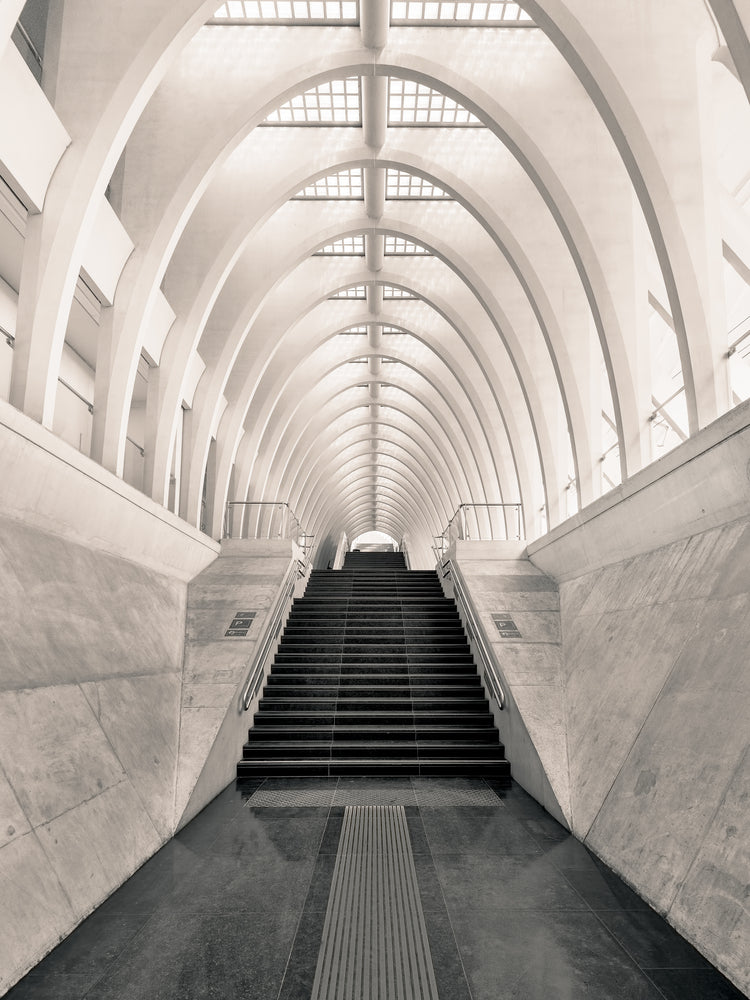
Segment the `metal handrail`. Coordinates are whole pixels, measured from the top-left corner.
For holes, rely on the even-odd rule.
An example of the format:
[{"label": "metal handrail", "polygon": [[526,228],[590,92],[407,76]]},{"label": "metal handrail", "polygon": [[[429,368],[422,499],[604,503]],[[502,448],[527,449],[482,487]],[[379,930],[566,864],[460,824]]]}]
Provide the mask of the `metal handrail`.
[{"label": "metal handrail", "polygon": [[241,712],[248,710],[262,683],[266,659],[281,630],[288,605],[293,596],[297,581],[305,575],[309,564],[296,559],[290,567],[282,583],[281,590],[267,623],[263,637],[248,674],[240,700]]},{"label": "metal handrail", "polygon": [[[441,558],[449,546],[451,530],[457,519],[461,517],[461,524],[457,527],[461,533],[458,537],[469,538],[466,516],[467,511],[473,511],[477,520],[477,528],[481,541],[481,533],[476,512],[478,508],[489,512],[494,509],[498,509],[504,512],[506,508],[515,510],[517,521],[517,538],[522,539],[523,505],[519,502],[514,503],[461,503],[458,507],[441,534],[435,537],[435,541],[442,548]],[[490,541],[495,539],[490,520]],[[505,538],[509,537],[506,521]]]},{"label": "metal handrail", "polygon": [[[225,506],[223,532],[223,538],[231,538],[230,531],[231,515],[234,508],[272,508],[283,509],[292,523],[284,528],[284,534],[279,537],[294,539],[304,551],[306,558],[310,558],[314,544],[315,535],[308,533],[288,503],[284,501],[227,501]],[[242,538],[242,529],[238,536]],[[262,537],[256,534],[256,537]]]},{"label": "metal handrail", "polygon": [[453,585],[454,597],[461,606],[466,619],[466,625],[469,637],[474,639],[477,645],[484,670],[485,675],[500,710],[504,709],[506,701],[504,688],[498,675],[494,659],[485,642],[482,629],[477,620],[468,597],[460,571],[450,558],[442,562],[443,578],[450,577]]}]

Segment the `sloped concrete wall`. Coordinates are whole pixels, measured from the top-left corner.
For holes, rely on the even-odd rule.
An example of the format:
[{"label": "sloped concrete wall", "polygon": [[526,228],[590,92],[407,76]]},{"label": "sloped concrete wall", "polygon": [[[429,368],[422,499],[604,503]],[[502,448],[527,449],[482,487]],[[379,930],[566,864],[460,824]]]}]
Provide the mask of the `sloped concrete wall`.
[{"label": "sloped concrete wall", "polygon": [[572,829],[745,992],[750,994],[750,824],[750,672],[748,668],[750,632],[750,404],[743,404],[551,533],[527,546],[531,561],[560,583],[560,594]]},{"label": "sloped concrete wall", "polygon": [[174,792],[177,762],[187,581],[216,558],[220,547],[4,403],[0,407],[0,723],[0,989],[1,995],[165,842],[174,832]]},{"label": "sloped concrete wall", "polygon": [[[563,824],[570,827],[570,805],[565,704],[563,694],[563,662],[558,587],[525,557],[525,543],[507,542],[458,541],[448,554],[459,568],[474,610],[501,674],[507,703],[503,711],[497,710],[491,697],[495,719],[510,762],[514,779]],[[517,626],[520,637],[502,637],[492,617],[499,614],[509,616]]]},{"label": "sloped concrete wall", "polygon": [[[236,764],[253,718],[254,704],[247,713],[238,708],[243,686],[253,665],[258,645],[286,574],[303,554],[290,540],[224,540],[219,558],[189,584],[184,671],[181,711],[179,758],[175,798],[175,827],[180,828],[202,809],[236,775]],[[235,614],[241,610],[257,612],[247,636],[225,636]]]},{"label": "sloped concrete wall", "polygon": [[168,839],[173,831],[173,793],[177,756],[186,589],[183,582],[12,521],[0,520],[0,587],[3,623],[0,638],[0,906],[4,933],[0,934],[0,994],[19,978]]},{"label": "sloped concrete wall", "polygon": [[561,586],[573,830],[746,992],[750,992],[750,922],[747,905],[750,892],[750,670],[750,524],[745,519],[605,568]]}]

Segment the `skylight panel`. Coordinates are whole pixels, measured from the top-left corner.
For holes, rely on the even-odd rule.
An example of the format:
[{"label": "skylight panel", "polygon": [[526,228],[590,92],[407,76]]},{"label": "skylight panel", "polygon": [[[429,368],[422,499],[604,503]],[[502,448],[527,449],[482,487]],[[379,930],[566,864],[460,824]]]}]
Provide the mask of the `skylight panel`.
[{"label": "skylight panel", "polygon": [[384,300],[393,300],[397,299],[406,300],[411,300],[420,298],[413,291],[399,287],[390,285],[383,285],[383,296]]},{"label": "skylight panel", "polygon": [[339,331],[339,336],[354,335],[365,335],[368,333],[368,329],[366,325],[362,324],[360,325],[354,325]]},{"label": "skylight panel", "polygon": [[364,236],[361,234],[358,235],[346,237],[325,245],[315,252],[315,256],[364,256],[365,252]]},{"label": "skylight panel", "polygon": [[366,300],[366,289],[365,285],[354,285],[340,290],[329,297],[332,300]]},{"label": "skylight panel", "polygon": [[359,20],[358,3],[354,0],[227,0],[215,12],[209,24],[258,24],[281,23],[310,24],[357,24]]},{"label": "skylight panel", "polygon": [[420,176],[393,169],[388,169],[386,183],[386,197],[390,199],[438,199],[451,200],[451,196],[446,192]]},{"label": "skylight panel", "polygon": [[354,168],[345,170],[319,178],[296,195],[295,199],[363,200],[363,185],[361,168]]},{"label": "skylight panel", "polygon": [[489,2],[474,2],[474,0],[391,0],[391,24],[400,25],[432,24],[439,25],[470,25],[483,26],[492,25],[534,27],[534,23],[530,16],[517,3],[510,0],[489,0]]},{"label": "skylight panel", "polygon": [[292,99],[268,115],[263,125],[321,125],[356,126],[361,125],[360,92],[360,84],[359,77],[351,77],[341,80],[332,80],[318,85],[302,94],[295,95]]},{"label": "skylight panel", "polygon": [[429,251],[423,246],[401,237],[386,235],[385,240],[384,251],[385,255],[394,256],[408,256],[431,255]]},{"label": "skylight panel", "polygon": [[481,126],[481,122],[470,112],[451,98],[416,81],[389,77],[388,111],[388,126],[406,125]]}]

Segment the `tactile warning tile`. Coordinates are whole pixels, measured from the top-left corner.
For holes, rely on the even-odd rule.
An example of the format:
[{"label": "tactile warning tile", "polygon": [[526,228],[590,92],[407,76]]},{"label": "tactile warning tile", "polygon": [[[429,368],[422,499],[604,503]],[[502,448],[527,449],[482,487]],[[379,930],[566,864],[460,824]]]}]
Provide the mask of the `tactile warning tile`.
[{"label": "tactile warning tile", "polygon": [[438,992],[405,813],[401,806],[367,806],[346,808],[311,995],[311,1000],[438,1000]]},{"label": "tactile warning tile", "polygon": [[422,808],[441,808],[465,806],[470,807],[499,807],[501,803],[495,792],[480,779],[423,779],[413,778],[412,781],[418,805]]},{"label": "tactile warning tile", "polygon": [[250,808],[288,808],[311,807],[328,807],[332,805],[336,784],[335,780],[325,784],[316,782],[307,784],[301,781],[298,785],[290,785],[288,781],[275,783],[270,779],[248,799],[244,806]]},{"label": "tactile warning tile", "polygon": [[345,779],[341,779],[335,793],[333,804],[337,806],[416,806],[417,802],[411,782],[397,779],[393,781],[380,781],[376,779],[360,779],[349,783]]}]

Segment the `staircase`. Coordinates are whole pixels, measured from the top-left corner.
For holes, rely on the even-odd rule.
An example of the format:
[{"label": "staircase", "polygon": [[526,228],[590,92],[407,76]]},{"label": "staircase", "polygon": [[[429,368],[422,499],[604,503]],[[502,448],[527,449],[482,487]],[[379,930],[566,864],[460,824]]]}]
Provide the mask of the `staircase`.
[{"label": "staircase", "polygon": [[238,766],[238,777],[258,775],[482,775],[509,779],[510,771],[453,601],[444,597],[436,572],[407,571],[402,553],[350,552],[341,571],[313,571],[303,598],[295,601]]}]

